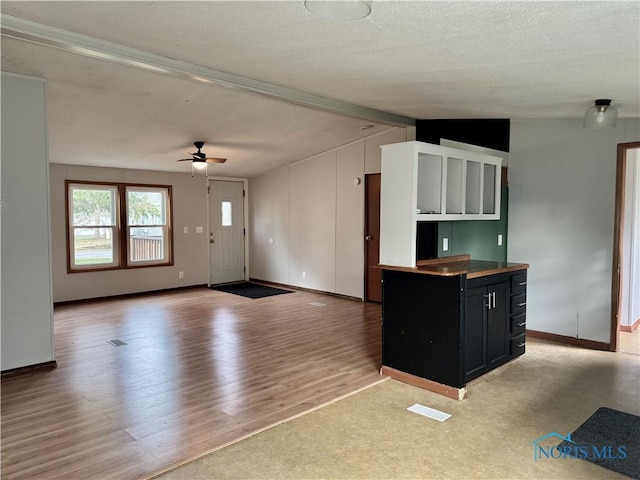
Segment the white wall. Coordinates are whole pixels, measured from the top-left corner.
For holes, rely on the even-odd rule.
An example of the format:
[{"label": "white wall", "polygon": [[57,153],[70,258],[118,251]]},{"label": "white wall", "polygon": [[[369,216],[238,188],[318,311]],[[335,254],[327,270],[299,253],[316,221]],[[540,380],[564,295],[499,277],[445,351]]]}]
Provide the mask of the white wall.
[{"label": "white wall", "polygon": [[613,227],[617,144],[640,139],[640,122],[636,119],[620,119],[616,128],[597,131],[582,128],[582,120],[512,120],[511,125],[509,187],[509,229],[508,260],[530,263],[528,283],[527,324],[528,329],[608,343],[610,334]]},{"label": "white wall", "polygon": [[[380,172],[380,144],[406,141],[406,129],[397,128],[366,138],[250,179],[249,188],[250,276],[257,279],[363,298],[364,294],[364,173]],[[353,184],[356,178],[360,178],[360,184]]]},{"label": "white wall", "polygon": [[2,120],[1,172],[1,266],[1,371],[48,362],[54,360],[49,227],[48,169],[45,108],[45,80],[3,73],[1,82]]},{"label": "white wall", "polygon": [[249,210],[248,223],[250,259],[249,273],[251,277],[284,284],[289,284],[289,168],[283,167],[265,173],[249,180]]},{"label": "white wall", "polygon": [[620,325],[631,326],[640,318],[640,162],[640,149],[627,150],[625,180],[625,196],[623,226],[623,248],[621,262],[622,271],[621,280]]},{"label": "white wall", "polygon": [[[411,127],[406,129],[402,128],[394,128],[373,136],[369,137],[365,139],[365,173],[377,173],[381,172],[381,153],[380,146],[382,145],[402,142],[415,139],[415,127]],[[410,134],[413,138],[408,138]]]},{"label": "white wall", "polygon": [[[207,284],[209,271],[208,260],[207,211],[206,178],[202,175],[192,176],[188,174],[126,169],[106,168],[52,164],[50,168],[51,212],[52,218],[51,235],[53,259],[53,300],[56,302],[151,291],[183,286]],[[75,273],[67,273],[66,252],[65,203],[65,180],[79,180],[172,185],[174,241],[174,266]],[[196,226],[203,226],[203,233],[196,233]],[[184,279],[178,279],[178,271],[184,271]],[[188,234],[183,233],[184,227],[188,227]]]},{"label": "white wall", "polygon": [[337,206],[341,207],[336,209],[335,267],[336,291],[342,294],[360,298],[364,298],[364,284],[363,280],[364,262],[364,221],[365,197],[364,192],[365,142],[359,141],[337,150],[336,193]]},{"label": "white wall", "polygon": [[294,285],[335,293],[335,289],[336,195],[336,151],[334,150],[290,166],[290,282]]}]

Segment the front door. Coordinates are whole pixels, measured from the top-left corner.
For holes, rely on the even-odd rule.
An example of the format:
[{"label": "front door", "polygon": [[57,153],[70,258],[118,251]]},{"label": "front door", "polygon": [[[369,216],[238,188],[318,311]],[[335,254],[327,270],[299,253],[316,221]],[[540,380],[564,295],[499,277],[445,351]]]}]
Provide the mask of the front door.
[{"label": "front door", "polygon": [[381,174],[367,174],[365,178],[366,215],[365,220],[365,256],[366,260],[365,271],[365,301],[382,302],[382,271],[376,267],[379,262],[380,213]]},{"label": "front door", "polygon": [[210,255],[210,284],[217,284],[241,281],[245,279],[244,200],[244,186],[243,182],[227,181],[210,181],[209,237]]}]

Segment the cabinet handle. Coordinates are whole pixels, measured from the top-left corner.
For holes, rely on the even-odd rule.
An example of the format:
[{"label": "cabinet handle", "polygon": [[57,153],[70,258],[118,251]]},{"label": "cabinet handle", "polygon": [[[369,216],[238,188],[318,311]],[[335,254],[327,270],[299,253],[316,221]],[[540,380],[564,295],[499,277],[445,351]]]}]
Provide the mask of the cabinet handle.
[{"label": "cabinet handle", "polygon": [[525,342],[519,344],[518,343],[517,348],[521,348],[525,346]]},{"label": "cabinet handle", "polygon": [[522,303],[518,303],[517,306],[520,307],[526,306],[526,302],[520,302]]},{"label": "cabinet handle", "polygon": [[488,300],[488,302],[485,306],[486,308],[487,306],[489,310],[490,309],[492,308],[491,303],[491,295],[490,293],[482,296]]},{"label": "cabinet handle", "polygon": [[526,322],[522,322],[517,324],[518,327],[522,327],[526,325]]},{"label": "cabinet handle", "polygon": [[524,282],[519,282],[518,281],[517,286],[524,286],[528,283],[526,281]]},{"label": "cabinet handle", "polygon": [[495,290],[492,294],[493,298],[493,307],[495,310],[496,306],[496,293]]}]

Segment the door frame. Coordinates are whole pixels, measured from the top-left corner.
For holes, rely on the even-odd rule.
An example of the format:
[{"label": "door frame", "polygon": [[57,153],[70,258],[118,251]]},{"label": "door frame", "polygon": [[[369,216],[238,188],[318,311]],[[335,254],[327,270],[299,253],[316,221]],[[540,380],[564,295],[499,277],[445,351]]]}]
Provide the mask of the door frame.
[{"label": "door frame", "polygon": [[211,287],[211,250],[208,241],[209,237],[208,232],[211,232],[210,215],[211,204],[210,197],[210,182],[217,181],[242,182],[245,193],[243,200],[244,228],[245,228],[244,242],[245,264],[245,274],[244,279],[248,280],[250,276],[249,240],[251,233],[249,222],[249,197],[248,178],[242,177],[206,176],[205,188],[206,196],[206,233],[205,238],[207,242],[206,244],[208,272],[206,286]]},{"label": "door frame", "polygon": [[622,284],[621,280],[622,274],[622,268],[621,261],[623,253],[623,238],[624,216],[625,190],[627,152],[628,150],[640,148],[640,141],[617,144],[617,151],[615,203],[612,274],[610,351],[614,352],[618,350],[620,327],[620,318],[622,298]]}]

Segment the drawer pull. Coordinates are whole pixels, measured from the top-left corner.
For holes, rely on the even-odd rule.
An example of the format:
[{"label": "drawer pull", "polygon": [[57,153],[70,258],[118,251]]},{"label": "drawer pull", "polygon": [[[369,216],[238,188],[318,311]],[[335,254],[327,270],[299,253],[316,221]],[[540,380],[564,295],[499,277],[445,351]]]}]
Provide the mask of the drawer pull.
[{"label": "drawer pull", "polygon": [[522,322],[517,324],[518,327],[522,327],[526,325],[526,322]]},{"label": "drawer pull", "polygon": [[517,304],[518,307],[522,307],[526,305],[526,302],[522,302]]},{"label": "drawer pull", "polygon": [[517,348],[521,348],[525,346],[525,342],[519,344],[518,343]]},{"label": "drawer pull", "polygon": [[528,283],[525,281],[523,282],[519,282],[518,281],[517,286],[524,286]]}]

